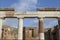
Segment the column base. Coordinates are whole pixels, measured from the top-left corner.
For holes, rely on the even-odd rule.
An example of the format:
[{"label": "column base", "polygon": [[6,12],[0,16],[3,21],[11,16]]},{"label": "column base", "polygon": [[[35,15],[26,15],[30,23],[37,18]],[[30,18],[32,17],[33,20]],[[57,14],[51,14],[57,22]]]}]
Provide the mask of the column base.
[{"label": "column base", "polygon": [[41,40],[45,40],[43,39],[38,39]]},{"label": "column base", "polygon": [[39,38],[39,40],[44,40],[44,33],[40,33]]},{"label": "column base", "polygon": [[20,40],[24,40],[22,39],[17,39]]}]

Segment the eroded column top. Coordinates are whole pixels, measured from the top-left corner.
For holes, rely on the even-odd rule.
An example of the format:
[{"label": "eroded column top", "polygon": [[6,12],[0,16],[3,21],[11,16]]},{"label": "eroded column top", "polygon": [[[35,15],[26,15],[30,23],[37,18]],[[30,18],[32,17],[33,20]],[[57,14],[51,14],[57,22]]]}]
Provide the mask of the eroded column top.
[{"label": "eroded column top", "polygon": [[40,20],[44,20],[44,18],[42,16],[41,18],[37,18]]}]

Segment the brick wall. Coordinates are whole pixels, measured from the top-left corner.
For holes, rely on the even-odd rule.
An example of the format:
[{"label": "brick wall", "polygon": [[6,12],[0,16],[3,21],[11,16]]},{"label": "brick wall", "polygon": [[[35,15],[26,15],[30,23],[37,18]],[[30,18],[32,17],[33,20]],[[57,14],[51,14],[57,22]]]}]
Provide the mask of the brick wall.
[{"label": "brick wall", "polygon": [[33,28],[25,27],[24,29],[24,33],[23,37],[24,35],[24,40],[37,40],[38,38],[38,32],[37,28]]}]

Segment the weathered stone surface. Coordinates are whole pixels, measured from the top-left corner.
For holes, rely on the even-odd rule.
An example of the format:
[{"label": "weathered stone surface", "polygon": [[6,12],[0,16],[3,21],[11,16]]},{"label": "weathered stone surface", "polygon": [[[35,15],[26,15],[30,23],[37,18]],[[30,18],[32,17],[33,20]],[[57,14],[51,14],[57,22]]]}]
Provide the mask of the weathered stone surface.
[{"label": "weathered stone surface", "polygon": [[6,17],[13,17],[14,15],[14,11],[6,11]]},{"label": "weathered stone surface", "polygon": [[[7,11],[7,13],[4,11],[0,11],[0,17],[6,17],[7,14],[7,17],[60,17],[60,11],[42,11],[30,12],[19,12]],[[5,14],[6,14],[6,15],[5,16]]]}]

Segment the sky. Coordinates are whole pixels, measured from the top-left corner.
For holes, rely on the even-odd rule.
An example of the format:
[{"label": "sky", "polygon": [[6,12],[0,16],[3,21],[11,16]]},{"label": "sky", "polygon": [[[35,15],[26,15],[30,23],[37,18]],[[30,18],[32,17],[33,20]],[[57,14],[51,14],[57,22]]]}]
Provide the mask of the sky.
[{"label": "sky", "polygon": [[[8,8],[6,7],[11,8],[15,8],[16,11],[36,11],[37,8],[48,8],[46,7],[51,8],[60,8],[60,4],[59,6],[60,2],[60,0],[0,0],[0,8]],[[38,26],[38,19],[36,18],[31,19],[33,18],[25,18],[24,21],[24,26],[39,27]],[[47,28],[48,27],[52,27],[58,24],[58,23],[57,19],[51,18],[52,19],[45,18],[43,22],[44,22],[44,27]],[[18,23],[18,19],[14,18],[16,19],[13,18],[7,19],[7,17],[3,23],[5,26],[6,24],[14,27],[17,27]]]}]

